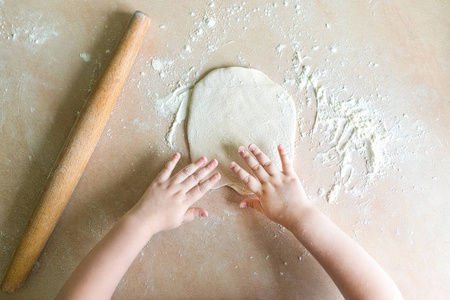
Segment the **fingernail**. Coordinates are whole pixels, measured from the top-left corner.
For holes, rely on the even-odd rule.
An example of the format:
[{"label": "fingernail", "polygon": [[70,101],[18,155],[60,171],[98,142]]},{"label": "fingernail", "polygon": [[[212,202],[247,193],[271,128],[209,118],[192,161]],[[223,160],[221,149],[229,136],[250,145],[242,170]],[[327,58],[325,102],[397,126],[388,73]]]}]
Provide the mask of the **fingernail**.
[{"label": "fingernail", "polygon": [[214,159],[210,162],[211,166],[216,166],[218,164],[217,160]]},{"label": "fingernail", "polygon": [[174,154],[175,159],[176,158],[179,158],[180,156],[180,154],[178,152]]},{"label": "fingernail", "polygon": [[217,174],[214,174],[214,178],[217,180],[219,180],[221,176],[219,173],[215,173]]},{"label": "fingernail", "polygon": [[200,216],[203,217],[207,217],[207,214],[205,212],[201,212]]},{"label": "fingernail", "polygon": [[249,147],[250,150],[253,151],[257,148],[256,147],[254,144],[250,144]]},{"label": "fingernail", "polygon": [[282,150],[284,149],[284,146],[280,144],[278,147],[281,151]]},{"label": "fingernail", "polygon": [[233,160],[230,164],[230,168],[234,168],[236,164]]},{"label": "fingernail", "polygon": [[246,208],[247,207],[247,203],[246,202],[242,202],[239,206],[241,208]]},{"label": "fingernail", "polygon": [[238,149],[238,151],[240,154],[244,153],[245,148],[242,146],[241,145]]}]

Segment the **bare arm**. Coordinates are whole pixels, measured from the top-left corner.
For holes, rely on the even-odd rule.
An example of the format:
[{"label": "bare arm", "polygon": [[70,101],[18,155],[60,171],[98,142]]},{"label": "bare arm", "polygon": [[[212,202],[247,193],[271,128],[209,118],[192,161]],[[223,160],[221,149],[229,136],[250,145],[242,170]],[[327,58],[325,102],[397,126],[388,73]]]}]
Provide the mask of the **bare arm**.
[{"label": "bare arm", "polygon": [[121,218],[104,238],[92,249],[75,270],[58,294],[56,299],[110,299],[118,283],[137,255],[155,233],[175,228],[198,217],[206,217],[208,212],[204,209],[190,206],[203,196],[220,178],[218,172],[207,179],[203,180],[217,165],[217,161],[213,160],[206,164],[206,158],[202,158],[189,165],[172,177],[170,176],[180,157],[179,153],[175,154],[158,176],[152,183],[138,203],[126,214]]},{"label": "bare arm", "polygon": [[322,213],[314,207],[309,207],[298,214],[299,221],[288,228],[316,259],[328,273],[346,299],[402,299],[401,294],[395,284],[389,276],[367,252],[348,236]]},{"label": "bare arm", "polygon": [[262,212],[270,219],[284,226],[291,231],[316,259],[330,276],[346,299],[403,299],[401,294],[396,285],[383,269],[377,264],[373,258],[323,214],[309,203],[302,186],[287,156],[284,148],[280,145],[278,149],[283,166],[282,172],[271,162],[269,158],[254,145],[249,145],[251,155],[244,147],[240,147],[238,151],[246,163],[253,171],[253,176],[233,162],[229,166],[257,197],[243,200],[240,204],[241,208],[252,207]]}]

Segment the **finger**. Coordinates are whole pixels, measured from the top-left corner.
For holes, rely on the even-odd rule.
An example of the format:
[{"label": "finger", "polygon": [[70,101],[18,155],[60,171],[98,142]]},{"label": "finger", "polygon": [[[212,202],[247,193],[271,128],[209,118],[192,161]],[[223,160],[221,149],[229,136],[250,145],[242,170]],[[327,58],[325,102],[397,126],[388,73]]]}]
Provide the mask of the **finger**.
[{"label": "finger", "polygon": [[255,175],[256,177],[262,181],[267,179],[269,176],[262,166],[243,146],[238,147],[238,152]]},{"label": "finger", "polygon": [[253,208],[262,213],[264,213],[260,200],[256,198],[248,198],[243,200],[242,200],[239,205],[240,208],[245,208],[249,207]]},{"label": "finger", "polygon": [[212,159],[207,165],[203,167],[198,169],[198,170],[187,178],[182,182],[183,186],[184,184],[185,190],[189,190],[196,185],[203,179],[213,170],[217,167],[218,163],[216,159]]},{"label": "finger", "polygon": [[208,212],[205,209],[196,207],[190,207],[183,216],[182,220],[182,224],[183,223],[189,222],[197,218],[202,217],[206,217],[208,216]]},{"label": "finger", "polygon": [[197,169],[204,165],[207,161],[206,157],[201,157],[193,163],[190,164],[185,167],[181,170],[175,175],[173,177],[173,182],[178,183],[182,182],[183,181],[189,176],[194,173]]},{"label": "finger", "polygon": [[193,187],[193,188],[186,193],[186,196],[190,204],[194,203],[210,190],[220,179],[220,177],[221,177],[219,173],[215,173],[207,179]]},{"label": "finger", "polygon": [[260,192],[261,188],[261,184],[258,179],[251,175],[237,164],[235,162],[231,162],[230,164],[230,168],[238,177],[253,193],[257,194]]},{"label": "finger", "polygon": [[282,165],[283,172],[287,174],[288,173],[293,173],[294,171],[292,167],[292,164],[283,145],[280,144],[278,147],[278,151],[280,156],[280,158]]},{"label": "finger", "polygon": [[279,170],[267,156],[267,155],[262,152],[255,144],[250,144],[248,148],[256,158],[258,161],[263,167],[269,175],[273,175],[280,172]]},{"label": "finger", "polygon": [[165,181],[170,178],[170,176],[178,162],[180,158],[181,157],[179,153],[175,153],[171,159],[167,162],[165,166],[158,175],[156,179],[156,180],[161,181]]}]

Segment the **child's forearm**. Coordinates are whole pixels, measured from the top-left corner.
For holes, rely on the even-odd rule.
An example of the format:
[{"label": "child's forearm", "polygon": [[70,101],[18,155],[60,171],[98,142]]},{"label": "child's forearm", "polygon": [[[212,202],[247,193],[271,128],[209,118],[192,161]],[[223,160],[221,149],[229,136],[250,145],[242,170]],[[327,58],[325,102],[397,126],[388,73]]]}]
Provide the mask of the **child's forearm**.
[{"label": "child's forearm", "polygon": [[175,228],[198,217],[207,217],[206,209],[191,206],[213,187],[221,177],[219,173],[209,176],[209,174],[217,165],[215,158],[209,162],[203,157],[185,167],[174,175],[172,173],[180,158],[180,154],[176,153],[150,185],[136,205],[124,216],[120,219],[110,231],[90,252],[79,265],[70,277],[55,299],[110,299],[117,285],[137,255],[155,233]]},{"label": "child's forearm", "polygon": [[125,214],[115,225],[109,232],[89,253],[83,260],[70,277],[55,299],[110,299],[118,283],[137,255],[146,244],[154,233],[149,230],[150,226],[143,226],[142,222],[130,214]]},{"label": "child's forearm", "polygon": [[244,199],[240,204],[242,208],[251,207],[262,212],[271,220],[287,227],[312,254],[331,277],[345,298],[354,299],[402,299],[401,294],[394,283],[375,261],[357,244],[347,236],[323,214],[313,207],[309,201],[284,147],[279,144],[278,149],[283,170],[278,169],[264,153],[256,145],[252,144],[248,146],[249,152],[243,147],[239,147],[238,152],[252,171],[252,175],[234,162],[230,163],[230,168],[238,177],[257,197]]},{"label": "child's forearm", "polygon": [[402,295],[392,280],[367,252],[366,252],[354,241],[349,237],[322,213],[311,205],[299,212],[298,222],[289,228],[292,232],[322,266],[330,276],[346,299],[402,299]]}]

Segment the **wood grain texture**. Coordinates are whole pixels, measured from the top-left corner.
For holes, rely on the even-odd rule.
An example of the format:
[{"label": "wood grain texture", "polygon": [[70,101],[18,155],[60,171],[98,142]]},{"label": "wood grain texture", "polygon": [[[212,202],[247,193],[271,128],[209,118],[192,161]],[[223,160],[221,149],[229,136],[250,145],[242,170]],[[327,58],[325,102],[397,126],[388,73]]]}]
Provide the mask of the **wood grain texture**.
[{"label": "wood grain texture", "polygon": [[24,282],[43,249],[57,223],[83,172],[94,150],[127,77],[149,26],[150,20],[146,14],[138,11],[133,16],[121,40],[117,46],[109,63],[106,67],[93,89],[67,139],[41,193],[34,210],[13,256],[1,285],[2,290],[9,293],[15,292]]}]

